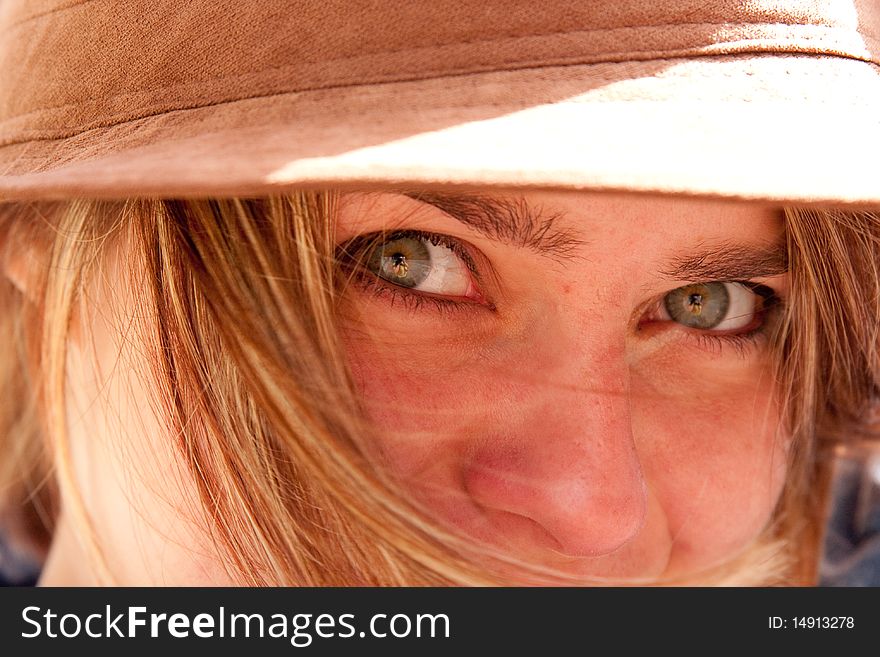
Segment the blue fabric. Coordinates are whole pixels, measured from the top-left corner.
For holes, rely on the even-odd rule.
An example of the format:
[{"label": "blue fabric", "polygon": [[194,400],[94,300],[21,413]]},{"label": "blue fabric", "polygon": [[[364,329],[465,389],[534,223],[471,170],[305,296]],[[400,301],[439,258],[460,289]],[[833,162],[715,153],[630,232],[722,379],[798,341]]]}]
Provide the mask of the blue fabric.
[{"label": "blue fabric", "polygon": [[14,550],[5,538],[1,529],[0,531],[0,586],[32,586],[36,584],[40,571],[40,565],[21,552]]},{"label": "blue fabric", "polygon": [[822,558],[819,569],[819,586],[880,586],[880,454],[869,457],[850,456],[838,458],[831,490],[832,498]]}]

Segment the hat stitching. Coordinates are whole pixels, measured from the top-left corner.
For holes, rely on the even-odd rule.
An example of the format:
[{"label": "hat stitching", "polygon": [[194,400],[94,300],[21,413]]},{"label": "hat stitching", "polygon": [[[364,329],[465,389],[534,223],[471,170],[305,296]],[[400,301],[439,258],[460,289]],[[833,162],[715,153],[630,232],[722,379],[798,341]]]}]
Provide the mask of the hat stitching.
[{"label": "hat stitching", "polygon": [[[239,102],[255,101],[276,96],[307,94],[314,92],[330,91],[356,85],[341,85],[330,88],[325,87],[273,94],[228,100],[198,106],[175,108],[108,124],[96,125],[78,131],[57,136],[23,138],[17,141],[0,142],[0,151],[31,143],[62,142],[84,136],[93,131],[97,131],[99,137],[105,132],[112,129],[141,122],[145,124],[164,116],[171,116],[179,112],[197,111]],[[500,102],[481,100],[479,108],[498,108],[507,110],[528,108],[530,104],[512,101]],[[460,103],[432,103],[432,110],[450,109],[458,109],[462,107],[471,107],[471,102],[467,100]],[[188,122],[190,126],[197,126],[210,120],[209,118],[195,118],[197,120]],[[402,84],[419,82],[424,80],[403,80],[384,83],[382,84]],[[575,99],[566,99],[565,104],[575,104],[582,101]],[[200,133],[204,135],[224,132],[226,129]],[[880,66],[873,64],[867,64],[875,69],[880,73]],[[166,129],[160,126],[153,126],[154,130],[162,131]],[[490,71],[486,73],[507,73],[507,69],[502,71]],[[45,154],[36,158],[23,158],[26,159],[43,159]],[[815,70],[810,77],[817,77]],[[58,166],[59,162],[55,161],[52,166]],[[255,110],[245,110],[249,114]],[[837,75],[828,77],[837,79]],[[582,66],[592,66],[590,63]],[[732,55],[733,59],[738,55]],[[428,78],[434,80],[439,78]],[[102,156],[104,152],[97,155]]]},{"label": "hat stitching", "polygon": [[[858,54],[807,46],[803,44],[753,44],[751,40],[711,43],[678,49],[638,51],[610,51],[578,55],[567,59],[552,59],[520,63],[517,67],[500,68],[498,64],[467,69],[420,71],[420,76],[395,74],[360,80],[356,83],[345,83],[307,86],[299,89],[285,89],[269,94],[241,96],[188,106],[184,105],[174,108],[183,110],[258,97],[353,86],[444,78],[479,73],[549,67],[586,65],[620,61],[648,61],[681,58],[687,56],[711,57],[732,54],[763,53],[801,53],[811,55],[844,58],[880,64],[880,57],[876,60]],[[315,61],[305,60],[294,65],[274,66],[233,76],[218,76],[191,81],[184,84],[138,90],[104,97],[95,102],[102,103],[143,95],[154,95],[160,92],[186,88],[211,82],[226,81],[302,67],[303,65],[350,61],[378,54],[392,54],[400,52],[435,51],[438,46],[410,49],[393,49],[354,56]],[[609,33],[637,27],[574,31],[491,40],[458,42],[447,47],[473,44],[523,40],[542,37],[603,32]],[[87,106],[87,103],[68,103],[38,109],[4,118],[0,123],[0,134],[7,124],[54,111]],[[793,27],[819,28],[830,33],[843,32],[851,39],[855,33],[850,30],[809,25],[763,24]],[[723,25],[728,28],[753,26],[758,24],[743,23],[735,24],[694,23],[687,26],[717,27]],[[1,146],[27,139],[22,136],[18,139],[0,140]],[[111,124],[139,118],[115,119]],[[880,53],[880,40],[875,48]],[[806,37],[821,42],[820,38]],[[640,58],[632,56],[644,53]],[[85,126],[80,131],[89,130]]]},{"label": "hat stitching", "polygon": [[[276,93],[224,99],[213,102],[168,108],[127,118],[97,123],[70,131],[53,134],[41,133],[37,131],[0,141],[0,149],[22,143],[44,141],[56,141],[74,138],[90,131],[111,128],[128,124],[145,119],[182,112],[277,96],[305,94],[312,92],[329,91],[360,86],[356,84],[342,84],[342,85],[306,88],[293,91],[281,91]],[[437,77],[399,79],[382,81],[375,84],[401,84],[442,79],[446,77],[456,77],[469,75],[474,72]],[[533,68],[564,68],[578,64],[565,64],[512,69],[477,71],[484,74],[512,72],[526,70]],[[527,107],[529,104],[515,103],[481,102],[480,107],[518,108]],[[432,105],[432,109],[438,109],[462,107],[470,107],[469,101],[456,104],[445,103]],[[875,63],[865,63],[873,68],[879,68]],[[726,55],[712,55],[705,58],[721,57]],[[579,101],[568,99],[566,103],[575,103]],[[744,53],[731,53],[734,57]],[[595,64],[580,64],[580,66],[591,66]],[[670,58],[671,61],[686,58]],[[609,64],[622,62],[602,62]]]},{"label": "hat stitching", "polygon": [[57,6],[47,11],[34,14],[25,17],[19,20],[9,23],[1,33],[10,32],[15,28],[33,21],[55,14],[60,14],[78,7],[95,2],[97,0],[75,0],[70,4]]}]

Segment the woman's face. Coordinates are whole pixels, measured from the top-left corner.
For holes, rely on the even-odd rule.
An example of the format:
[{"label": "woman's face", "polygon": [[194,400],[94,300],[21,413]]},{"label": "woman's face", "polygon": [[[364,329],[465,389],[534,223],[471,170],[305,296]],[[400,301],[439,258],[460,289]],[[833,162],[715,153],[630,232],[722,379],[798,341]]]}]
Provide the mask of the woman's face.
[{"label": "woman's face", "polygon": [[710,566],[744,548],[767,523],[784,479],[785,443],[774,398],[769,335],[786,293],[784,237],[780,211],[751,205],[587,194],[530,192],[521,195],[355,194],[343,197],[338,213],[337,240],[352,279],[344,294],[343,331],[357,387],[378,430],[374,454],[417,502],[447,525],[514,558],[557,569],[576,578],[679,576]]},{"label": "woman's face", "polygon": [[[342,330],[350,364],[367,412],[379,429],[369,451],[416,502],[445,525],[512,558],[556,569],[585,583],[604,577],[635,578],[686,574],[714,564],[744,548],[767,523],[783,483],[786,446],[773,393],[769,336],[787,292],[782,225],[778,211],[751,205],[578,193],[413,196],[391,192],[344,195],[338,208],[336,242],[351,282],[342,296]],[[88,298],[90,314],[74,332],[68,364],[70,439],[76,482],[117,582],[131,584],[214,584],[230,582],[213,538],[200,528],[198,495],[165,430],[145,382],[143,353],[130,328],[146,291],[119,283],[129,260],[121,250]],[[67,516],[77,506],[66,502],[43,583],[91,583]],[[487,557],[487,564],[517,578],[523,571]]]}]

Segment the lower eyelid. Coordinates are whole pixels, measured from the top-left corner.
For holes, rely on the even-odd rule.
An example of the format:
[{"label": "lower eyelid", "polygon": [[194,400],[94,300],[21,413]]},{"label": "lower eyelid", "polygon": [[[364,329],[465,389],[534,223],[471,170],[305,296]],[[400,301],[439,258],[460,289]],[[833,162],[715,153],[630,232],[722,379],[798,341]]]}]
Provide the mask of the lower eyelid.
[{"label": "lower eyelid", "polygon": [[374,298],[385,298],[392,307],[401,302],[407,309],[416,312],[427,308],[444,313],[466,312],[481,309],[495,310],[494,306],[472,302],[466,299],[448,298],[412,290],[386,281],[368,272],[356,272],[350,280],[365,293]]},{"label": "lower eyelid", "polygon": [[[727,348],[734,348],[742,356],[746,356],[754,348],[759,348],[766,343],[772,328],[773,318],[783,303],[777,299],[774,303],[756,313],[755,325],[732,331],[715,331],[708,329],[703,330],[691,328],[671,319],[652,319],[653,309],[646,311],[634,329],[646,339],[652,340],[657,338],[672,343],[676,341],[691,345],[715,355]],[[658,303],[662,306],[662,300]]]},{"label": "lower eyelid", "polygon": [[716,348],[720,345],[722,349],[727,346],[735,348],[740,356],[745,357],[755,349],[759,349],[768,345],[772,334],[778,325],[776,321],[784,305],[784,301],[771,290],[773,296],[767,300],[767,305],[756,313],[756,326],[731,332],[695,331],[688,331],[693,339],[701,346],[706,347],[714,344]]},{"label": "lower eyelid", "polygon": [[768,333],[762,326],[748,333],[726,334],[713,334],[709,332],[704,332],[700,335],[691,336],[695,345],[704,350],[714,354],[719,353],[723,354],[726,349],[733,349],[739,356],[744,358],[750,355],[756,350],[766,345],[768,341]]}]

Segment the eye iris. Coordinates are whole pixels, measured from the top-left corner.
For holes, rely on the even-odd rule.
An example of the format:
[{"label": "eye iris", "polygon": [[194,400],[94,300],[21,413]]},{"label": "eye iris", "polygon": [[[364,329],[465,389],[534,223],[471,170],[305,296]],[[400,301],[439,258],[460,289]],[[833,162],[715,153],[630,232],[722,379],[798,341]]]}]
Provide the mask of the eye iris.
[{"label": "eye iris", "polygon": [[665,308],[673,320],[691,328],[710,329],[718,325],[724,320],[730,304],[730,296],[724,283],[708,283],[684,286],[668,293],[664,299]]},{"label": "eye iris", "polygon": [[392,283],[405,287],[415,287],[424,281],[430,272],[431,266],[431,256],[429,251],[422,240],[411,238],[400,238],[385,242],[374,248],[368,260],[368,267],[376,275]]}]

